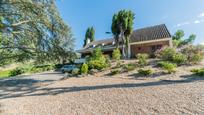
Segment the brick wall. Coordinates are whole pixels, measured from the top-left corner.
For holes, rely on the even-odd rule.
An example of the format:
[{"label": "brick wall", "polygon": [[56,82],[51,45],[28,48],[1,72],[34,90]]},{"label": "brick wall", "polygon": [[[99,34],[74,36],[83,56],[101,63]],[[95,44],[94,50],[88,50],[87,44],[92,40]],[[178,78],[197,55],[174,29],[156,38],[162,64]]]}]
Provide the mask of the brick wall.
[{"label": "brick wall", "polygon": [[132,45],[130,46],[131,50],[131,57],[135,57],[136,54],[141,53],[146,53],[150,55],[153,55],[156,50],[166,46],[170,46],[170,41],[168,40],[169,41],[154,42],[150,43],[138,44]]}]

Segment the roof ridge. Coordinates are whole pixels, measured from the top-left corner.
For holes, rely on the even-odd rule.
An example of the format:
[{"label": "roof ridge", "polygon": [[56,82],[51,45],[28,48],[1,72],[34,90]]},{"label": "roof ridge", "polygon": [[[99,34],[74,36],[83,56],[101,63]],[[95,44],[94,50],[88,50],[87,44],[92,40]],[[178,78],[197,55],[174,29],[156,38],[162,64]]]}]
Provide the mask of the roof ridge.
[{"label": "roof ridge", "polygon": [[156,25],[155,25],[144,27],[137,29],[133,30],[136,31],[147,29],[156,27],[161,26],[165,26],[166,28],[166,24],[158,24]]}]

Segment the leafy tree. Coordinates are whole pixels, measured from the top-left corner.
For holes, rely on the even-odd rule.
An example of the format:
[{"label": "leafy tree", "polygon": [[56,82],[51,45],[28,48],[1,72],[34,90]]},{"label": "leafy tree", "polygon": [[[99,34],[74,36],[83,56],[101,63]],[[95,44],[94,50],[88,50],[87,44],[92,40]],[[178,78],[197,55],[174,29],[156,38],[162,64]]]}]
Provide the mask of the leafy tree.
[{"label": "leafy tree", "polygon": [[[128,10],[122,10],[118,12],[119,13],[114,14],[112,21],[112,27],[111,27],[113,35],[115,36],[116,46],[116,48],[118,48],[120,40],[120,36],[121,37],[123,50],[122,49],[123,53],[123,57],[129,57],[129,51],[130,49],[128,48],[129,44],[129,38],[133,30],[134,18],[134,13],[132,11]],[[126,46],[126,50],[125,48],[124,46]]]},{"label": "leafy tree", "polygon": [[84,42],[84,46],[83,44],[84,48],[88,43],[88,39],[91,43],[92,42],[95,40],[95,29],[93,27],[89,27],[86,32]]},{"label": "leafy tree", "polygon": [[178,40],[183,39],[183,38],[185,35],[184,31],[182,30],[178,30],[174,35],[172,38],[174,39],[172,40]]},{"label": "leafy tree", "polygon": [[111,29],[114,36],[115,41],[116,45],[116,49],[120,48],[119,47],[119,43],[120,35],[121,32],[118,25],[118,14],[114,14],[112,21],[112,24]]},{"label": "leafy tree", "polygon": [[174,46],[179,47],[181,47],[185,45],[192,44],[193,44],[194,40],[195,42],[196,36],[195,34],[191,34],[187,39],[184,38],[185,34],[183,30],[178,30],[173,36],[173,38],[172,36]]},{"label": "leafy tree", "polygon": [[58,55],[59,49],[60,49],[61,54],[72,52],[74,43],[74,38],[72,37],[72,33],[70,27],[66,25],[60,16],[58,12],[55,4],[55,0],[0,0],[0,32],[2,35],[0,41],[0,54],[1,52],[0,59],[2,61],[22,61],[32,59],[36,60],[39,59],[43,59],[43,61],[58,61],[58,58],[64,58]]},{"label": "leafy tree", "polygon": [[128,15],[127,22],[126,21],[127,26],[126,31],[124,33],[125,38],[126,50],[126,55],[127,53],[126,57],[130,58],[130,53],[129,40],[131,35],[133,31],[134,20],[135,16],[134,18],[135,14],[131,11],[128,11],[127,14]]},{"label": "leafy tree", "polygon": [[184,40],[182,43],[182,45],[193,44],[194,40],[195,42],[196,36],[195,34],[191,34],[188,39]]}]

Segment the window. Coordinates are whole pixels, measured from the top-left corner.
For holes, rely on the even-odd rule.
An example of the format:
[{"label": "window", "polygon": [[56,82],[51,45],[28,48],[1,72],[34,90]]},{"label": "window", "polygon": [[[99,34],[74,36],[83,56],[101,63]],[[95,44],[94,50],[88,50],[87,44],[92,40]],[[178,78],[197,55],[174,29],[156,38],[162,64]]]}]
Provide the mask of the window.
[{"label": "window", "polygon": [[162,45],[153,45],[151,48],[152,52],[154,52],[162,48]]},{"label": "window", "polygon": [[155,52],[156,50],[156,46],[155,45],[151,47],[152,52]]},{"label": "window", "polygon": [[162,45],[157,45],[157,49],[161,49],[162,47]]}]

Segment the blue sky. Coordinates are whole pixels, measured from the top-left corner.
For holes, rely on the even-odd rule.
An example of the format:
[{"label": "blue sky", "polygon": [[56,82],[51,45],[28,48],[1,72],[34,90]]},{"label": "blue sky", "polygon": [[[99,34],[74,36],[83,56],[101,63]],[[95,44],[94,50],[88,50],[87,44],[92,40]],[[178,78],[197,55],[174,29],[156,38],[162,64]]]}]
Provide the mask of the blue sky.
[{"label": "blue sky", "polygon": [[182,29],[186,32],[186,37],[193,33],[197,35],[196,43],[204,43],[204,0],[57,0],[57,6],[61,15],[64,20],[72,29],[73,34],[76,39],[76,45],[75,49],[80,49],[82,46],[86,30],[88,27],[92,26],[95,28],[96,32],[95,38],[98,40],[100,39],[109,38],[113,36],[105,34],[105,32],[110,32],[112,18],[113,14],[117,12],[122,9],[127,9],[131,10],[136,14],[135,19],[134,28],[136,29],[149,26],[165,23],[172,34],[178,29]]}]

